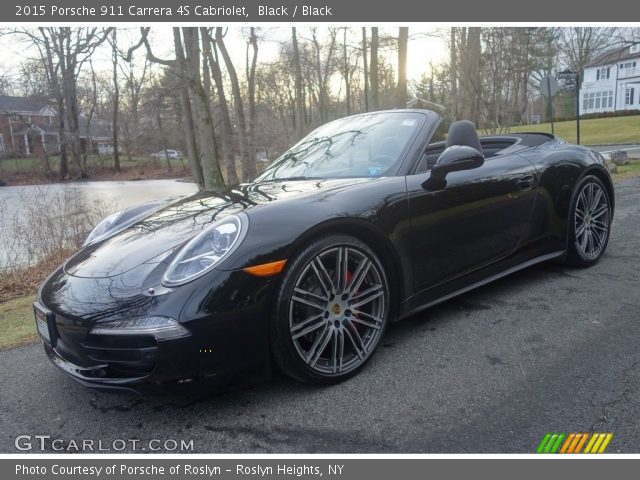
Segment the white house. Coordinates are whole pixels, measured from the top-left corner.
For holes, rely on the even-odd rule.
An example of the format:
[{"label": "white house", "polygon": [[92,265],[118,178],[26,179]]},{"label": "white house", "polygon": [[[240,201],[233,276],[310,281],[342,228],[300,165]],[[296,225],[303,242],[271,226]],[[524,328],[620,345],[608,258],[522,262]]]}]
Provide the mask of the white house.
[{"label": "white house", "polygon": [[640,110],[640,43],[629,46],[607,51],[597,57],[584,68],[582,84],[580,90],[580,114],[629,110]]}]

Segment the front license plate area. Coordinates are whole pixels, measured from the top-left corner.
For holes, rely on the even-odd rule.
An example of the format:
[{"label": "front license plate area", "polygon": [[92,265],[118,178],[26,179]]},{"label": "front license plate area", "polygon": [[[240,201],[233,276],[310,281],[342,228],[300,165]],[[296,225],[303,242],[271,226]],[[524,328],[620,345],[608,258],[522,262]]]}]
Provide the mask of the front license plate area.
[{"label": "front license plate area", "polygon": [[37,330],[42,339],[49,344],[53,346],[55,341],[55,337],[52,333],[53,319],[53,312],[49,311],[43,307],[37,304],[33,304],[34,312]]}]

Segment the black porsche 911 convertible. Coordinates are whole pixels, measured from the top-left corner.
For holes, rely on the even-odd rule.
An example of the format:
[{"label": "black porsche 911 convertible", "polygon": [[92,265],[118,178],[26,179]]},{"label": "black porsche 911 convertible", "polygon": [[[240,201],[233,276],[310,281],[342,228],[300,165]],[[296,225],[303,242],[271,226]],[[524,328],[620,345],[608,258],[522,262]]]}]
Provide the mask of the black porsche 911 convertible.
[{"label": "black porsche 911 convertible", "polygon": [[276,160],[252,183],[134,207],[108,217],[92,231],[82,249],[43,282],[34,305],[37,327],[51,362],[81,383],[97,388],[138,390],[142,384],[177,384],[206,379],[223,382],[276,368],[299,381],[321,384],[334,383],[355,374],[375,352],[389,323],[535,263],[556,259],[576,266],[588,266],[599,260],[607,247],[614,208],[614,189],[602,155],[541,132],[479,137],[471,121],[455,121],[444,136],[442,119],[431,110],[397,110],[363,114],[337,120],[316,129]]}]

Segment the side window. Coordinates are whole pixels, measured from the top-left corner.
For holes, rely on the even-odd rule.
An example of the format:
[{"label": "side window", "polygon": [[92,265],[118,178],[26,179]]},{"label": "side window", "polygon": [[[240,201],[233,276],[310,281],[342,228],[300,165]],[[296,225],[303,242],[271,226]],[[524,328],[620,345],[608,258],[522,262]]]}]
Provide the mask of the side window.
[{"label": "side window", "polygon": [[420,158],[420,160],[415,172],[417,174],[426,172],[433,166],[444,149],[449,126],[449,122],[443,119],[438,126],[429,143],[426,147]]}]

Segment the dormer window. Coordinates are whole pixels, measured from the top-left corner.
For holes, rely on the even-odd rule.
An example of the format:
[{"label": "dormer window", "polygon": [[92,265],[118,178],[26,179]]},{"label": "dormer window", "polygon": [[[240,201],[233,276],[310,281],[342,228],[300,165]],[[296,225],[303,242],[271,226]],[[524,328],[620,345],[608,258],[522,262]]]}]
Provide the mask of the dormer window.
[{"label": "dormer window", "polygon": [[610,67],[602,67],[604,68],[599,68],[596,72],[596,80],[605,80],[610,78]]},{"label": "dormer window", "polygon": [[636,44],[630,46],[630,53],[640,53],[640,44],[636,43]]}]

